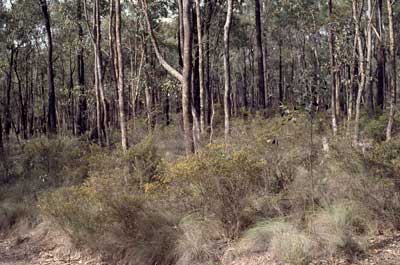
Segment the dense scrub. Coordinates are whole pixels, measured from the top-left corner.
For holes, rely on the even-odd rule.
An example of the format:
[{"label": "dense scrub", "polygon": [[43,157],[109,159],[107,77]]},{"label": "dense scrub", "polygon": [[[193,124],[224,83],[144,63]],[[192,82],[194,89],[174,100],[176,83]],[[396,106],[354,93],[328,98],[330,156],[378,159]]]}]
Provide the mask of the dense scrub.
[{"label": "dense scrub", "polygon": [[228,264],[240,256],[270,251],[275,259],[291,264],[308,264],[312,259],[336,255],[352,255],[363,252],[368,246],[368,237],[383,229],[398,228],[400,223],[399,162],[400,139],[395,138],[387,144],[376,139],[367,151],[353,147],[346,134],[330,140],[326,135],[325,117],[316,117],[313,122],[313,139],[310,135],[311,126],[307,114],[293,112],[289,115],[268,120],[256,119],[251,122],[236,121],[229,144],[224,144],[217,131],[213,144],[207,144],[197,153],[188,157],[178,156],[184,150],[173,146],[178,130],[168,129],[166,138],[156,134],[139,139],[136,135],[136,143],[125,154],[118,148],[107,150],[69,138],[48,139],[40,138],[25,144],[22,152],[10,153],[10,157],[17,158],[9,171],[8,184],[2,188],[0,210],[2,218],[1,228],[8,227],[17,221],[19,215],[37,219],[28,204],[37,197],[41,216],[50,219],[74,239],[77,244],[92,248],[115,260],[123,260],[130,264]]}]

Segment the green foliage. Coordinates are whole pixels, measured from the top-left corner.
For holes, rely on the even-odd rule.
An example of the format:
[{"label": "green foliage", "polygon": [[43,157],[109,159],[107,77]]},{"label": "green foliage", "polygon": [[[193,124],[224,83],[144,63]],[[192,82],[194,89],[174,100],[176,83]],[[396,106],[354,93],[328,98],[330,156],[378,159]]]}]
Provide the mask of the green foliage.
[{"label": "green foliage", "polygon": [[[42,194],[39,201],[39,206],[42,212],[54,221],[77,241],[95,249],[109,253],[128,253],[123,257],[128,264],[170,264],[176,258],[172,255],[176,236],[177,217],[170,215],[140,195],[127,194],[122,192],[117,193],[110,187],[112,183],[96,178],[89,180],[81,187],[61,188],[52,192]],[[115,259],[122,258],[116,254]]]},{"label": "green foliage", "polygon": [[172,187],[177,187],[176,193],[184,195],[193,209],[197,211],[204,211],[214,216],[223,223],[227,230],[227,234],[232,237],[238,235],[242,228],[249,224],[248,199],[251,193],[256,191],[263,187],[266,183],[262,175],[262,170],[265,165],[254,157],[250,151],[244,150],[227,152],[227,146],[213,145],[202,150],[198,153],[192,156],[177,162],[170,169],[167,176],[163,181],[170,182]]},{"label": "green foliage", "polygon": [[[386,129],[388,122],[388,115],[384,114],[383,114],[373,119],[368,119],[365,123],[364,132],[366,136],[380,142],[385,140],[386,138]],[[397,127],[395,123],[395,128]]]},{"label": "green foliage", "polygon": [[158,149],[154,143],[154,139],[153,136],[148,136],[140,142],[128,150],[126,155],[126,159],[132,168],[133,173],[140,181],[140,185],[142,188],[144,184],[154,181],[155,176],[159,173],[161,162],[161,158],[158,153]]},{"label": "green foliage", "polygon": [[64,137],[50,139],[42,137],[40,138],[33,139],[27,142],[23,150],[24,152],[21,159],[22,171],[22,175],[25,180],[32,180],[39,184],[39,187],[44,187],[64,185],[69,185],[80,182],[87,174],[87,166],[86,161],[82,158],[85,150],[77,140]]},{"label": "green foliage", "polygon": [[6,231],[10,229],[22,219],[28,221],[33,219],[33,213],[35,206],[29,205],[29,203],[24,201],[17,202],[13,201],[4,201],[0,203],[0,231]]},{"label": "green foliage", "polygon": [[376,145],[374,147],[371,153],[371,157],[372,161],[376,162],[376,163],[384,165],[387,168],[392,169],[391,173],[392,173],[391,177],[395,177],[396,174],[400,172],[400,139],[396,138],[395,138],[388,142],[383,142]]}]

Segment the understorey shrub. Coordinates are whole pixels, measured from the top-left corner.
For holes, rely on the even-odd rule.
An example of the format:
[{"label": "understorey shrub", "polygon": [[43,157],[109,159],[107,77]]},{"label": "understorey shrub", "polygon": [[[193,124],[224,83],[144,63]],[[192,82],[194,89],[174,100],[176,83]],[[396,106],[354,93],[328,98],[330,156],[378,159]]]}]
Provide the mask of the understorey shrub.
[{"label": "understorey shrub", "polygon": [[175,251],[177,258],[176,265],[195,265],[216,264],[223,253],[227,240],[223,225],[219,221],[204,217],[193,215],[183,217],[178,226],[179,232],[179,236],[176,244]]},{"label": "understorey shrub", "polygon": [[23,220],[27,221],[28,224],[34,221],[34,211],[35,205],[29,205],[29,203],[25,201],[18,201],[20,202],[13,201],[9,201],[5,200],[5,201],[0,202],[0,231],[6,231],[12,228],[16,224],[20,221]]},{"label": "understorey shrub", "polygon": [[[363,120],[365,121],[360,124],[364,125],[363,132],[366,137],[373,140],[378,142],[382,142],[386,140],[386,128],[388,123],[388,119],[389,119],[388,113],[383,113],[378,116],[371,119],[368,115],[364,115]],[[395,117],[392,130],[393,135],[397,134],[399,132],[400,126],[399,120],[400,116],[397,114]]]},{"label": "understorey shrub", "polygon": [[161,161],[162,163],[161,157],[158,152],[158,149],[154,142],[153,136],[148,136],[134,146],[129,149],[126,155],[126,160],[130,167],[133,175],[139,182],[140,187],[144,187],[145,184],[155,181],[155,177],[160,171]]},{"label": "understorey shrub", "polygon": [[177,235],[177,227],[179,216],[174,215],[158,206],[157,202],[144,197],[143,193],[138,191],[135,193],[131,191],[128,193],[121,190],[116,190],[112,185],[114,178],[107,178],[103,176],[90,177],[83,185],[59,189],[41,194],[39,201],[39,206],[42,213],[57,224],[74,239],[77,244],[82,244],[99,251],[116,260],[122,261],[126,264],[155,264],[168,265],[172,264],[176,258],[173,254]]},{"label": "understorey shrub", "polygon": [[227,151],[228,146],[220,145],[212,145],[200,151],[194,155],[179,161],[170,167],[166,176],[162,181],[169,184],[171,191],[177,196],[177,200],[184,201],[189,211],[197,211],[205,213],[216,218],[224,225],[228,236],[233,237],[237,236],[243,228],[249,225],[252,221],[253,212],[250,208],[249,198],[252,193],[262,191],[266,183],[262,173],[265,164],[254,157],[251,152],[246,150],[232,151]]},{"label": "understorey shrub", "polygon": [[87,175],[87,163],[84,157],[86,148],[76,139],[65,137],[59,137],[50,139],[46,137],[41,137],[30,140],[26,142],[23,148],[23,154],[20,160],[22,167],[22,176],[25,181],[32,181],[36,184],[38,189],[49,187],[54,187],[62,185],[72,185],[81,182]]}]

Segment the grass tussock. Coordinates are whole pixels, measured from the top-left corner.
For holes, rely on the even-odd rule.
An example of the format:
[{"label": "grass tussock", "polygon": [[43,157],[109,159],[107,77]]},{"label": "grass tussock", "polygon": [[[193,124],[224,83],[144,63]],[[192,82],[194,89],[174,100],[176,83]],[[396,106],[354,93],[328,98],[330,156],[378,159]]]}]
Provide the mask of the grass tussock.
[{"label": "grass tussock", "polygon": [[[106,150],[93,145],[84,144],[73,138],[47,139],[36,139],[23,145],[25,152],[17,150],[8,154],[7,170],[7,184],[0,188],[0,205],[1,227],[8,227],[30,213],[24,202],[39,198],[38,203],[41,215],[51,220],[73,238],[75,242],[97,250],[112,258],[110,262],[118,260],[130,264],[159,264],[164,265],[217,264],[226,256],[230,260],[254,254],[268,253],[278,261],[290,264],[307,264],[315,258],[358,253],[367,248],[367,238],[379,229],[400,227],[400,187],[398,179],[400,168],[398,159],[400,140],[396,137],[389,143],[376,141],[367,153],[353,147],[349,138],[340,134],[336,139],[329,139],[326,117],[317,115],[314,120],[312,145],[310,138],[310,123],[306,114],[294,111],[282,117],[273,117],[266,122],[262,117],[247,122],[233,121],[232,137],[224,144],[220,130],[215,130],[214,143],[203,146],[196,154],[182,158],[182,146],[177,146],[180,132],[176,126],[166,127],[147,137],[131,136],[134,145],[125,153],[118,147]],[[138,131],[148,132],[138,123]]]}]

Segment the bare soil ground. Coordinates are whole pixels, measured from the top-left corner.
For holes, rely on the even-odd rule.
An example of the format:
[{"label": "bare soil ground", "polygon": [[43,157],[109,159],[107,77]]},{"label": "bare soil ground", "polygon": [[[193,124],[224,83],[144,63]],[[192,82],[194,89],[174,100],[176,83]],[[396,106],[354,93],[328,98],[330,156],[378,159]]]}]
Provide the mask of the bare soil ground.
[{"label": "bare soil ground", "polygon": [[[357,257],[347,258],[341,258],[333,257],[330,259],[314,261],[310,264],[315,265],[400,265],[400,232],[395,233],[388,233],[376,236],[370,239],[370,246],[366,253]],[[229,265],[285,265],[285,264],[274,261],[273,257],[268,253],[261,253],[256,255],[252,255],[248,257],[243,257],[235,260]]]},{"label": "bare soil ground", "polygon": [[43,223],[32,229],[27,228],[29,227],[23,225],[13,230],[13,232],[5,234],[0,234],[0,265],[73,265],[77,264],[84,265],[97,265],[104,264],[99,257],[97,257],[89,252],[75,249],[69,239],[61,233],[54,230],[44,223]]},{"label": "bare soil ground", "polygon": [[[27,226],[22,225],[9,234],[0,234],[0,265],[103,265],[107,264],[98,256],[87,251],[79,250],[75,249],[69,239],[59,232],[56,232],[44,223],[43,223],[32,229]],[[400,265],[400,232],[376,236],[377,237],[371,238],[371,246],[366,253],[361,256],[351,259],[335,258],[313,262],[312,265],[348,265],[352,264],[359,265]],[[280,263],[275,262],[271,256],[267,253],[258,254],[240,258],[230,263],[230,265],[285,265]]]}]

